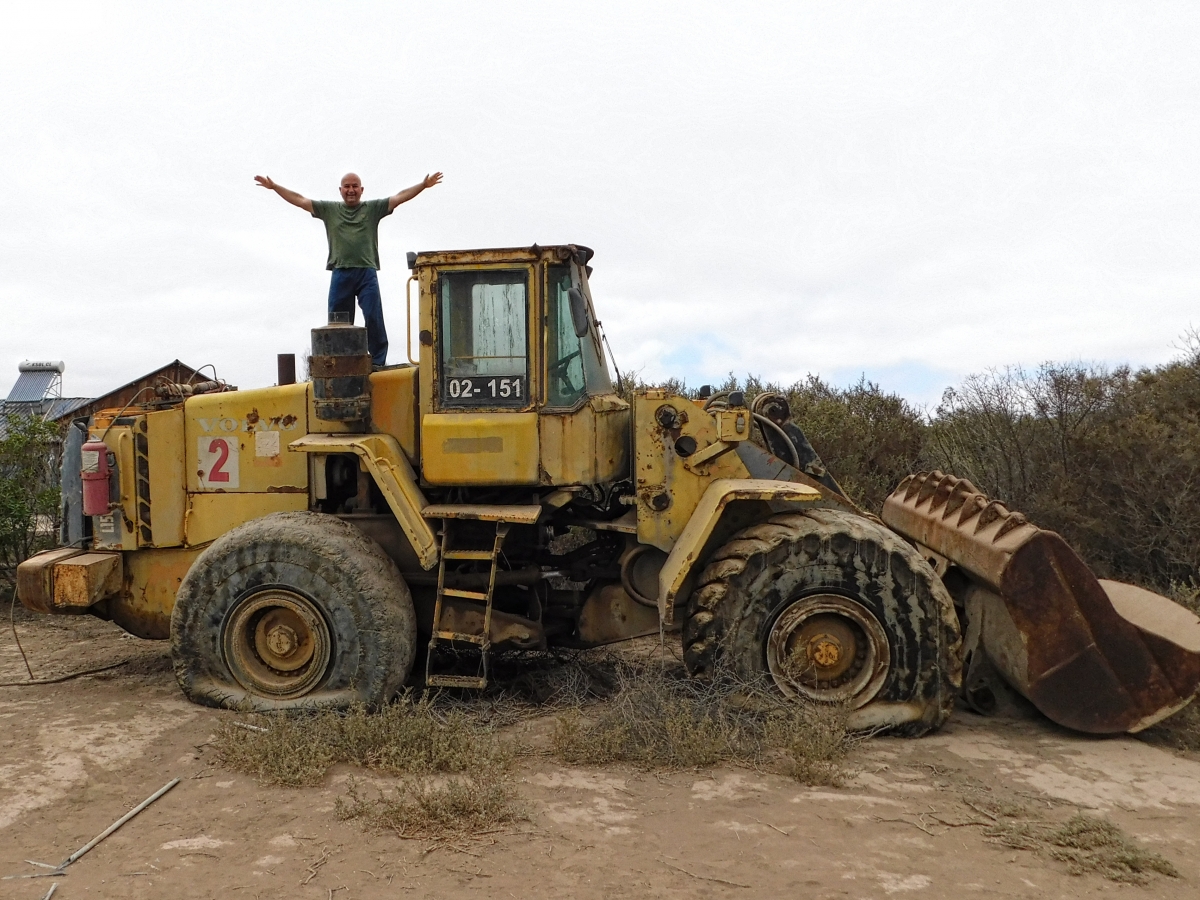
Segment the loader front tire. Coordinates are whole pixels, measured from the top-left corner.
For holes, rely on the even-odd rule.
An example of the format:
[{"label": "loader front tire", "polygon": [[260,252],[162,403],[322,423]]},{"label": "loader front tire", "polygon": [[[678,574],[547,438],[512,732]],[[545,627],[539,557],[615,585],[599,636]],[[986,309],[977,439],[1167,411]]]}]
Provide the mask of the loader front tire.
[{"label": "loader front tire", "polygon": [[199,556],[181,583],[172,616],[171,636],[174,671],[183,692],[191,701],[208,706],[266,711],[299,708],[343,708],[358,704],[376,707],[388,702],[400,689],[411,671],[416,647],[415,615],[409,590],[391,559],[359,529],[334,517],[308,512],[276,513],[244,524],[223,535]]},{"label": "loader front tire", "polygon": [[723,668],[740,680],[765,680],[787,696],[848,707],[851,728],[887,730],[913,736],[938,728],[952,710],[961,680],[960,631],[952,600],[934,571],[907,542],[870,520],[841,510],[815,509],[800,513],[786,513],[741,531],[711,556],[689,599],[683,632],[685,664],[694,676],[711,678]]}]

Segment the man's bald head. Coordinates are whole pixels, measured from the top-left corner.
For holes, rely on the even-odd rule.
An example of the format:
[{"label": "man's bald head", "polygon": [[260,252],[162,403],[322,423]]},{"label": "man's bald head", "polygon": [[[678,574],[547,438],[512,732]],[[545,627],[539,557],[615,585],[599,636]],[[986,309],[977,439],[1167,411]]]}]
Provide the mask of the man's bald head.
[{"label": "man's bald head", "polygon": [[340,184],[340,192],[343,199],[347,206],[353,207],[358,205],[361,199],[363,191],[361,180],[357,174],[353,173],[347,173],[342,178]]}]

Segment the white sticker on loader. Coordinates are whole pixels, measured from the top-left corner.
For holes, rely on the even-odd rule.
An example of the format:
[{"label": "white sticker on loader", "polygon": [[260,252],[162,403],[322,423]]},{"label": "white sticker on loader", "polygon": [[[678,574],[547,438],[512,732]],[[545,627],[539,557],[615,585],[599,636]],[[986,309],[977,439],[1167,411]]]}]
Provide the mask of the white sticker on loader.
[{"label": "white sticker on loader", "polygon": [[201,489],[218,490],[233,490],[239,487],[239,445],[237,436],[220,437],[202,436],[198,438],[198,477]]},{"label": "white sticker on loader", "polygon": [[256,457],[275,457],[280,455],[280,433],[277,431],[258,431],[254,433],[255,441],[255,451]]}]

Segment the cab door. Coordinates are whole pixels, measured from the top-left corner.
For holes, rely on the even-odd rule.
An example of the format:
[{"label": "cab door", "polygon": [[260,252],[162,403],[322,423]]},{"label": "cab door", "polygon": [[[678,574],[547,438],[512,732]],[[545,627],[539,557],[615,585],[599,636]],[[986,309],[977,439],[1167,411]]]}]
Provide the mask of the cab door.
[{"label": "cab door", "polygon": [[422,370],[431,369],[429,405],[424,405],[421,430],[421,481],[431,485],[535,485],[539,483],[539,443],[536,398],[538,394],[535,332],[530,323],[539,321],[536,312],[535,266],[512,264],[436,270],[426,283],[430,302],[423,305],[422,326],[431,325],[422,336]]},{"label": "cab door", "polygon": [[545,359],[545,404],[539,419],[541,464],[545,481],[553,485],[600,484],[628,477],[630,409],[615,392],[606,366],[583,263],[575,262],[546,266],[544,355]]}]

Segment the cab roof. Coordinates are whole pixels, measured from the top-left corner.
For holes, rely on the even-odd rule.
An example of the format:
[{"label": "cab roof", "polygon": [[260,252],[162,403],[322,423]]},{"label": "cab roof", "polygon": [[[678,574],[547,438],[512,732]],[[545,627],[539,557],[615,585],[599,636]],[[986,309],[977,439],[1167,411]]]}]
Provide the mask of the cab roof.
[{"label": "cab roof", "polygon": [[408,252],[407,259],[409,268],[414,269],[421,266],[470,265],[497,263],[563,262],[573,259],[580,265],[587,265],[595,252],[586,246],[573,244],[540,246],[535,244],[527,247],[441,251]]}]

